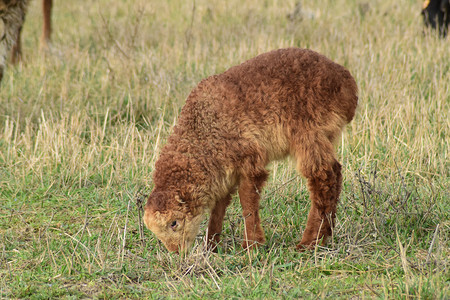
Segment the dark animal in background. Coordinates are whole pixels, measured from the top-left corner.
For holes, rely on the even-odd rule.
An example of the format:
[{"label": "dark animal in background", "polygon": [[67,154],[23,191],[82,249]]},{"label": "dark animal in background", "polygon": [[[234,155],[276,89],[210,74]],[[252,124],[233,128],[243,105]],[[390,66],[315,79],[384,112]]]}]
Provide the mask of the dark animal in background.
[{"label": "dark animal in background", "polygon": [[[29,0],[0,0],[0,83],[3,76],[3,71],[6,65],[7,57],[12,48],[12,62],[17,63],[21,57],[21,37],[20,37],[28,6],[30,2]],[[43,31],[41,39],[41,45],[46,49],[50,40],[51,30],[51,16],[52,0],[42,0],[43,16],[44,21],[43,24]]]},{"label": "dark animal in background", "polygon": [[430,26],[434,29],[438,30],[441,37],[445,37],[448,33],[450,21],[450,0],[428,0],[423,3],[422,15],[426,26]]},{"label": "dark animal in background", "polygon": [[314,51],[295,48],[288,48],[265,53],[234,67],[219,75],[212,76],[200,82],[189,95],[167,143],[162,149],[153,174],[154,188],[145,206],[144,223],[172,251],[187,250],[196,237],[201,222],[206,214],[210,213],[207,238],[209,248],[215,249],[219,240],[226,208],[230,204],[232,194],[238,191],[245,221],[245,228],[242,246],[246,248],[265,242],[265,236],[260,220],[259,211],[261,190],[267,180],[268,172],[265,167],[269,162],[289,156],[295,158],[298,171],[308,179],[311,203],[305,231],[297,248],[301,250],[315,247],[316,243],[323,243],[331,235],[342,183],[341,166],[337,160],[333,144],[337,142],[344,126],[353,119],[358,100],[356,83],[348,70]]}]

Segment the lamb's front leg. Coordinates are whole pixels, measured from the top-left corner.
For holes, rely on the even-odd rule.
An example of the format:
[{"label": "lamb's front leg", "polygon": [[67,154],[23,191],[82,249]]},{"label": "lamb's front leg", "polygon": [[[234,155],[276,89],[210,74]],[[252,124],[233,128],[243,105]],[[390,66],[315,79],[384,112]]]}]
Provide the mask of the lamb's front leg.
[{"label": "lamb's front leg", "polygon": [[207,242],[208,248],[213,251],[217,253],[217,247],[220,241],[220,235],[222,231],[223,221],[225,214],[227,206],[231,203],[231,194],[229,194],[224,198],[217,202],[211,213],[208,227]]},{"label": "lamb's front leg", "polygon": [[252,247],[256,245],[265,243],[265,238],[263,229],[260,222],[259,209],[260,191],[267,177],[267,175],[254,178],[243,178],[240,183],[239,192],[240,201],[243,211],[243,216],[245,220],[244,240],[241,247],[245,248]]}]

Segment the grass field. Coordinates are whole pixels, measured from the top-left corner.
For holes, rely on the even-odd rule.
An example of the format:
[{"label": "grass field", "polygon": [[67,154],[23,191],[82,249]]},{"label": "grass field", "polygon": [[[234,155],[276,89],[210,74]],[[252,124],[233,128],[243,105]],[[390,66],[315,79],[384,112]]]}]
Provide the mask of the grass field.
[{"label": "grass field", "polygon": [[[55,1],[53,15],[54,30],[52,49],[48,52],[38,51],[41,24],[40,1],[32,2],[23,32],[24,58],[22,63],[7,69],[0,88],[0,298],[209,298],[444,299],[450,299],[449,248],[450,206],[449,167],[450,40],[438,38],[433,32],[423,33],[420,0],[376,1],[325,0],[304,1],[302,14],[294,14],[295,0],[191,1],[98,0],[94,1]],[[306,223],[310,202],[305,180],[298,176],[289,160],[269,165],[271,177],[263,193],[261,211],[267,244],[253,252],[242,251],[243,222],[239,202],[235,198],[227,213],[224,224],[223,245],[218,255],[204,251],[204,224],[192,252],[182,257],[169,253],[151,232],[143,228],[141,207],[152,188],[151,174],[160,149],[164,143],[190,90],[202,79],[269,50],[291,46],[313,49],[346,66],[355,77],[359,87],[360,102],[356,117],[346,128],[337,151],[343,166],[344,182],[334,235],[327,247],[320,247],[311,252],[299,253],[294,250]]]}]

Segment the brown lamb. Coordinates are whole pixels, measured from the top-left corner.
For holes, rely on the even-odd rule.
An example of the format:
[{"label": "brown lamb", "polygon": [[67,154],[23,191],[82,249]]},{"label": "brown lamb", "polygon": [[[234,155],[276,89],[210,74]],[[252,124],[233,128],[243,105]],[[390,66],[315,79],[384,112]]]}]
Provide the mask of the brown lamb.
[{"label": "brown lamb", "polygon": [[345,124],[349,123],[354,116],[358,100],[356,83],[348,70],[314,51],[304,49],[290,48],[265,53],[234,67],[219,75],[215,75],[201,81],[189,95],[171,135],[162,150],[154,171],[154,188],[145,206],[144,223],[165,245],[170,251],[185,251],[193,243],[205,214],[210,213],[207,239],[209,248],[215,250],[219,241],[226,207],[230,204],[232,195],[237,189],[245,221],[245,234],[242,246],[246,248],[266,242],[260,222],[259,210],[260,192],[268,176],[266,165],[270,162],[290,155],[295,158],[298,171],[307,178],[311,201],[311,206],[302,239],[297,246],[298,250],[314,248],[317,242],[325,243],[327,237],[331,235],[342,182],[341,167],[336,158],[333,144],[337,141]]}]

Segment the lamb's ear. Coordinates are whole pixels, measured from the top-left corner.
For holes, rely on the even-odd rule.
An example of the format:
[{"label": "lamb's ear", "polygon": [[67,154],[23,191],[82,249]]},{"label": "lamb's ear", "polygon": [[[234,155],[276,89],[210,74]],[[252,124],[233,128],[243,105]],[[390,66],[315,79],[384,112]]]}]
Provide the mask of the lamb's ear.
[{"label": "lamb's ear", "polygon": [[186,213],[196,214],[195,213],[195,208],[198,204],[196,200],[196,199],[193,198],[193,186],[184,186],[183,189],[178,192],[180,201],[180,205],[182,205]]},{"label": "lamb's ear", "polygon": [[157,211],[166,211],[167,209],[167,199],[168,197],[166,193],[162,192],[157,192],[153,191],[150,195],[145,206],[145,208],[150,210]]}]

